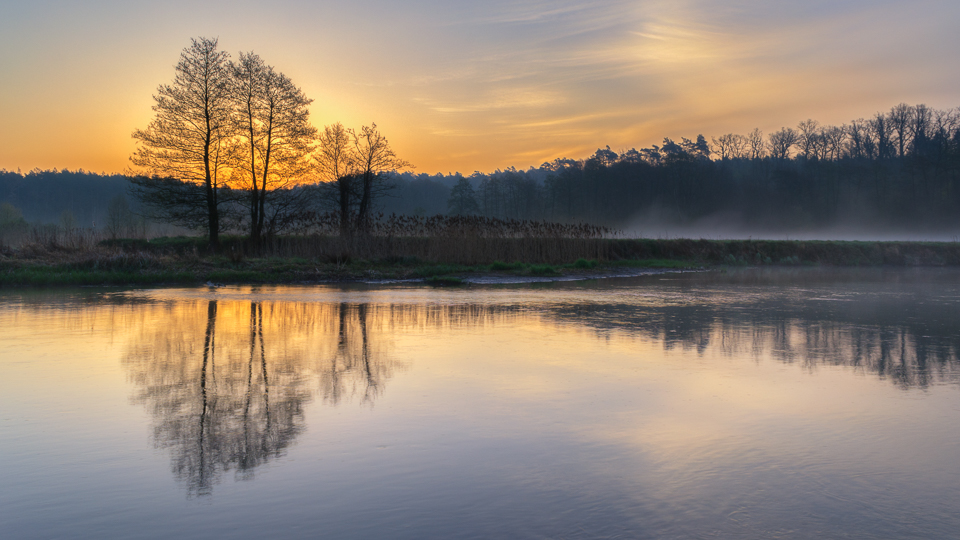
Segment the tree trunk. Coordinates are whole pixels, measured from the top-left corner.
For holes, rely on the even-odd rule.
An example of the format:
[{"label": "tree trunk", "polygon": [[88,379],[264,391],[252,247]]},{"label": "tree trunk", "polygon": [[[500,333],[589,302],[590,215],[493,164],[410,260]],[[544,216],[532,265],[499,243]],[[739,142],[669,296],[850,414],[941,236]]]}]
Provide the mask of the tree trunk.
[{"label": "tree trunk", "polygon": [[219,251],[220,247],[219,238],[219,215],[218,211],[215,191],[210,183],[207,183],[208,216],[209,244],[213,251]]},{"label": "tree trunk", "polygon": [[351,231],[350,226],[350,210],[349,206],[350,188],[350,177],[342,177],[337,180],[339,191],[340,215],[340,234],[341,238],[345,238],[349,237]]},{"label": "tree trunk", "polygon": [[208,134],[204,147],[204,152],[203,156],[205,171],[205,181],[208,215],[208,226],[209,242],[211,250],[215,251],[219,251],[220,247],[219,240],[219,217],[217,195],[215,186],[212,179],[210,164],[210,130],[208,126],[207,132]]},{"label": "tree trunk", "polygon": [[368,231],[369,221],[369,213],[373,179],[373,175],[369,170],[364,174],[363,181],[363,191],[358,211],[357,226],[358,231],[365,235]]}]

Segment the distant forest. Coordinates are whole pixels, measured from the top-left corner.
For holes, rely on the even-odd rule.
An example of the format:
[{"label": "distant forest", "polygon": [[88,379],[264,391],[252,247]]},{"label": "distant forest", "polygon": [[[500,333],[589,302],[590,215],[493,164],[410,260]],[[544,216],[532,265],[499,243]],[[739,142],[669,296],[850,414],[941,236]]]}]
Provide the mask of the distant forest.
[{"label": "distant forest", "polygon": [[[841,223],[856,223],[890,229],[937,230],[960,225],[960,110],[937,110],[921,105],[901,104],[884,113],[838,126],[821,125],[812,119],[764,136],[758,129],[746,135],[728,134],[708,140],[703,136],[675,141],[665,137],[662,144],[638,150],[599,149],[586,159],[558,159],[524,171],[511,168],[488,173],[442,175],[390,173],[383,178],[388,189],[377,202],[377,211],[409,215],[474,214],[490,217],[593,223],[628,229],[644,224],[690,224],[711,218],[772,231],[808,230]],[[0,202],[15,206],[28,222],[59,223],[67,212],[80,227],[91,227],[106,220],[109,201],[129,194],[130,182],[126,176],[62,170],[15,172],[0,170]],[[318,185],[317,210],[333,210]],[[129,207],[137,213],[138,201],[129,196]]]}]

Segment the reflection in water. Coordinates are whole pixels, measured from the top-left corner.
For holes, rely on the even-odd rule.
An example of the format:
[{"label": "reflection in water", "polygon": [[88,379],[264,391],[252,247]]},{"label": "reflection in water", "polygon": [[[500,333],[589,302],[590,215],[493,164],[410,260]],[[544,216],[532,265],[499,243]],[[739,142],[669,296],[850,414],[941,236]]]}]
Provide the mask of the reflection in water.
[{"label": "reflection in water", "polygon": [[561,332],[566,327],[592,329],[601,340],[613,337],[660,343],[665,350],[677,348],[738,358],[770,358],[812,371],[821,365],[846,366],[892,380],[903,389],[959,380],[960,319],[955,302],[931,302],[929,298],[906,295],[883,295],[848,293],[844,288],[799,293],[787,290],[745,290],[740,287],[659,288],[654,295],[632,295],[638,288],[584,290],[559,288],[494,302],[481,291],[475,300],[456,304],[259,301],[182,299],[138,306],[154,314],[143,317],[124,361],[139,389],[136,400],[147,405],[155,417],[155,444],[171,451],[174,472],[194,495],[208,494],[223,472],[233,470],[238,479],[251,478],[256,467],[283,453],[305,428],[303,410],[316,394],[331,407],[347,402],[372,405],[400,363],[391,359],[391,344],[401,332],[529,324],[542,324],[545,332]]},{"label": "reflection in water", "polygon": [[[787,293],[746,294],[741,290],[730,291],[713,289],[666,296],[653,303],[624,303],[620,298],[615,303],[580,305],[559,304],[544,309],[547,318],[566,324],[573,323],[593,328],[600,335],[615,334],[637,336],[649,341],[662,342],[664,349],[694,349],[701,355],[712,349],[730,357],[770,357],[785,363],[796,363],[811,371],[820,365],[846,366],[890,380],[902,388],[925,387],[936,382],[960,382],[960,312],[956,302],[906,295],[867,296],[849,292],[798,299]],[[694,293],[707,301],[691,301]]]},{"label": "reflection in water", "polygon": [[[367,326],[368,316],[368,304],[361,304],[355,307],[341,302],[337,307],[337,352],[325,366],[321,373],[321,386],[323,399],[332,404],[337,405],[347,396],[359,395],[364,403],[372,402],[382,389],[382,381],[389,376],[387,364],[372,359]],[[359,334],[360,339],[349,339]]]},{"label": "reflection in water", "polygon": [[[142,537],[145,523],[156,536],[300,537],[321,529],[329,537],[515,537],[768,538],[773,537],[952,538],[960,527],[960,393],[960,271],[845,274],[776,272],[767,282],[715,274],[565,284],[434,289],[412,286],[225,287],[213,289],[19,291],[0,294],[0,470],[0,537]],[[169,505],[170,469],[189,497],[219,494],[216,504]],[[147,416],[158,452],[143,444],[141,416]]]},{"label": "reflection in water", "polygon": [[370,315],[367,305],[338,305],[211,301],[169,306],[155,317],[146,317],[124,361],[139,389],[135,399],[149,407],[155,419],[154,435],[157,446],[171,450],[173,472],[186,484],[191,495],[208,495],[223,472],[233,470],[238,480],[251,478],[256,467],[282,454],[304,428],[303,406],[311,400],[318,380],[324,401],[336,404],[358,396],[361,402],[372,403],[397,365],[387,359],[385,348],[368,330]]}]

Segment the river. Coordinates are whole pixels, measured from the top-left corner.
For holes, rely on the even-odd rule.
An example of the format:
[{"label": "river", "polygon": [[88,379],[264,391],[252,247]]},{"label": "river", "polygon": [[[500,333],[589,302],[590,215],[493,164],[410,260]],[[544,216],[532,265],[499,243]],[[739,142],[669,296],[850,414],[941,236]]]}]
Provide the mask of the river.
[{"label": "river", "polygon": [[682,273],[570,282],[477,285],[439,289],[417,284],[379,284],[131,289],[0,290],[0,537],[5,538],[716,538],[955,538],[960,519],[960,271],[947,269],[871,270],[799,268]]}]

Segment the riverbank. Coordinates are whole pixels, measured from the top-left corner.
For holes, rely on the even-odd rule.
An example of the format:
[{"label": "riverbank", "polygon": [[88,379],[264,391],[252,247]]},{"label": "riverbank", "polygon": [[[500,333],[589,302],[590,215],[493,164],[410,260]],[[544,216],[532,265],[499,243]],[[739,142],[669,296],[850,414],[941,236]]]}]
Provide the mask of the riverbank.
[{"label": "riverbank", "polygon": [[149,260],[117,256],[108,259],[78,263],[49,263],[33,261],[0,261],[0,287],[83,285],[152,285],[167,284],[290,283],[419,280],[438,285],[455,285],[465,283],[467,277],[492,276],[526,279],[600,275],[616,268],[621,271],[647,269],[689,269],[699,267],[689,262],[669,260],[618,261],[601,264],[596,261],[582,259],[563,265],[543,265],[495,262],[488,265],[466,265],[434,264],[411,260],[366,261],[360,260],[337,264],[292,258],[264,258],[235,261],[222,257],[211,257],[194,260]]},{"label": "riverbank", "polygon": [[[138,285],[224,283],[295,283],[419,279],[438,284],[459,284],[467,277],[491,275],[522,278],[585,277],[617,274],[629,269],[687,269],[737,266],[960,266],[960,242],[884,242],[646,239],[529,239],[521,238],[460,240],[452,238],[373,239],[378,257],[364,257],[359,243],[347,247],[330,238],[286,238],[261,248],[260,256],[250,256],[241,239],[226,238],[219,253],[208,253],[201,238],[180,238],[148,240],[114,240],[83,249],[35,245],[0,249],[0,287],[75,285]],[[462,249],[468,242],[472,252]]]}]

